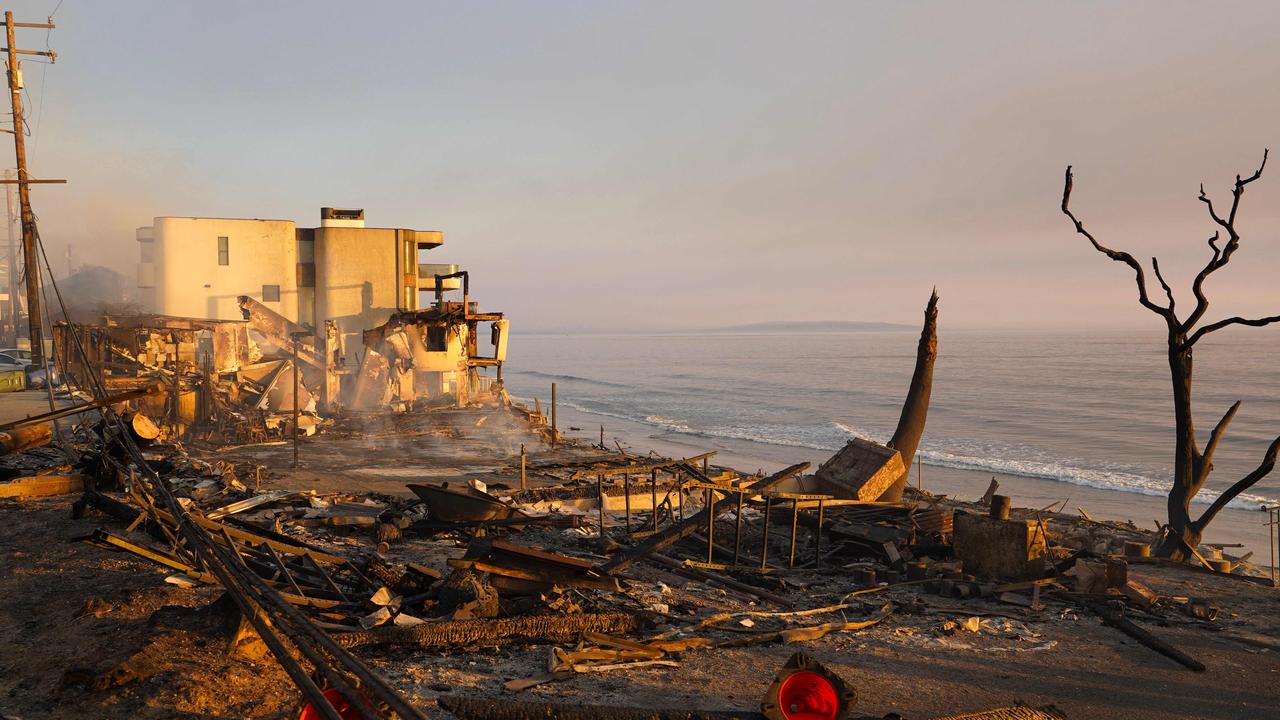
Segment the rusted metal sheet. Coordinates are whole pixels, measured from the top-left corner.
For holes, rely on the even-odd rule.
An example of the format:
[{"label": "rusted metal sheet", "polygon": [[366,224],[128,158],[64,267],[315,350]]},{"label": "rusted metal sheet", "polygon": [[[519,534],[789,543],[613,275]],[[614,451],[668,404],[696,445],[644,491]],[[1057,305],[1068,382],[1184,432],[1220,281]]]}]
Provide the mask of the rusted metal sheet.
[{"label": "rusted metal sheet", "polygon": [[622,589],[617,579],[597,573],[592,562],[498,540],[478,537],[470,546],[465,557],[447,560],[450,567],[474,570],[526,582],[507,586],[513,590],[519,587],[522,591],[546,591],[553,586],[570,587],[582,587],[613,591]]},{"label": "rusted metal sheet", "polygon": [[439,486],[411,484],[406,486],[426,503],[431,518],[447,522],[461,522],[495,520],[502,520],[525,517],[524,514],[488,494],[466,485],[451,486],[447,482]]}]

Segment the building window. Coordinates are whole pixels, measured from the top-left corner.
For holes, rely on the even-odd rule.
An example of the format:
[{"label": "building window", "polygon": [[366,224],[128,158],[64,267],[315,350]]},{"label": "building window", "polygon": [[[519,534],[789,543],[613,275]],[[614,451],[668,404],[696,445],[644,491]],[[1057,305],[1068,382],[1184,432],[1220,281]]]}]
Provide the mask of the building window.
[{"label": "building window", "polygon": [[225,236],[218,236],[218,264],[221,266],[229,266],[229,238]]},{"label": "building window", "polygon": [[264,302],[280,302],[280,285],[264,285],[263,287],[262,294]]},{"label": "building window", "polygon": [[427,350],[430,352],[443,352],[448,350],[446,330],[445,326],[429,326],[427,329]]}]

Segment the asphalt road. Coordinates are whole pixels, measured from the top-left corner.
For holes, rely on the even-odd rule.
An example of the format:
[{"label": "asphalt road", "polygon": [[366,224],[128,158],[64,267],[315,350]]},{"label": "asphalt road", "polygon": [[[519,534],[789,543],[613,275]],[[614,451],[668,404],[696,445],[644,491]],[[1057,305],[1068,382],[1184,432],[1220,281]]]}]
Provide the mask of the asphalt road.
[{"label": "asphalt road", "polygon": [[[47,390],[27,390],[15,392],[0,393],[0,423],[6,423],[47,412],[50,410]],[[58,398],[55,393],[55,406],[64,407],[71,403],[65,398]]]}]

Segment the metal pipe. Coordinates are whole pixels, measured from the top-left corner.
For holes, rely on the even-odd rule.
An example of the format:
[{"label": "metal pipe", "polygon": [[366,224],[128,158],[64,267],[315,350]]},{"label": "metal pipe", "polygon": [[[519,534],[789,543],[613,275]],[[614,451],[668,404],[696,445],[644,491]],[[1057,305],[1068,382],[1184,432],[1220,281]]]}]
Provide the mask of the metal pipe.
[{"label": "metal pipe", "polygon": [[650,472],[651,476],[651,485],[650,483],[651,495],[652,525],[652,530],[656,531],[658,528],[658,506],[656,498],[656,486],[657,470],[653,468]]},{"label": "metal pipe", "polygon": [[683,497],[684,495],[683,490],[682,473],[678,470],[672,474],[674,474],[677,495],[679,516],[680,522],[684,522],[685,518],[684,511]]},{"label": "metal pipe", "polygon": [[292,436],[293,455],[292,468],[296,470],[299,466],[299,419],[300,415],[299,408],[299,387],[297,341],[293,345],[292,361],[293,399],[292,415],[293,419]]},{"label": "metal pipe", "polygon": [[797,533],[798,519],[798,499],[792,499],[792,515],[790,539],[790,554],[788,564],[788,568],[793,568],[795,563],[795,549]]},{"label": "metal pipe", "polygon": [[768,546],[768,540],[772,502],[772,496],[766,496],[766,503],[764,517],[764,525],[762,535],[762,541],[760,569],[763,573],[767,568]]},{"label": "metal pipe", "polygon": [[708,518],[707,537],[708,541],[707,552],[707,562],[712,563],[714,559],[714,523],[715,519],[714,506],[715,501],[713,491],[708,488],[704,490],[705,504],[707,510]]},{"label": "metal pipe", "polygon": [[745,492],[739,490],[737,494],[737,508],[735,525],[734,562],[735,567],[739,562],[741,545],[742,523],[742,514]]},{"label": "metal pipe", "polygon": [[824,519],[824,500],[818,499],[818,514],[817,523],[814,531],[815,537],[815,567],[819,564],[821,560],[822,527]]},{"label": "metal pipe", "polygon": [[625,516],[625,531],[629,536],[631,532],[631,512],[630,489],[630,474],[624,474],[624,494]]},{"label": "metal pipe", "polygon": [[597,475],[597,486],[599,506],[599,536],[602,541],[605,537],[605,496],[603,486],[604,475]]}]

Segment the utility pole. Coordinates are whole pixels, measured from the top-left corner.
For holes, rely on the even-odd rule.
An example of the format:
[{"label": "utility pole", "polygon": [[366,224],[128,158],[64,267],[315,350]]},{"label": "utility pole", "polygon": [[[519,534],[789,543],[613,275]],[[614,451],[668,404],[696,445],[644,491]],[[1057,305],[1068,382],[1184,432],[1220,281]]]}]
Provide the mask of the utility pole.
[{"label": "utility pole", "polygon": [[[12,184],[5,182],[6,198],[7,241],[7,267],[8,301],[6,335],[7,347],[18,348],[20,312],[20,301],[18,295],[20,288],[20,281],[17,272],[16,240],[14,232],[15,209]],[[4,173],[4,180],[14,180],[14,172],[6,169]]]},{"label": "utility pole", "polygon": [[55,181],[33,181],[28,174],[25,146],[25,130],[21,100],[22,79],[20,66],[17,60],[18,54],[45,55],[52,60],[56,58],[56,52],[46,51],[19,50],[15,44],[15,27],[54,29],[53,23],[15,23],[12,11],[6,11],[5,16],[7,45],[6,49],[17,169],[17,180],[23,243],[24,272],[26,283],[27,307],[32,358],[31,364],[38,367],[44,366],[44,350],[39,261],[34,214],[30,203],[29,186],[30,182],[59,182]]}]

